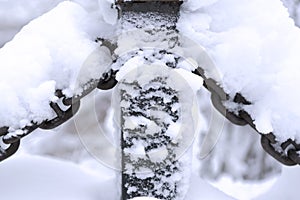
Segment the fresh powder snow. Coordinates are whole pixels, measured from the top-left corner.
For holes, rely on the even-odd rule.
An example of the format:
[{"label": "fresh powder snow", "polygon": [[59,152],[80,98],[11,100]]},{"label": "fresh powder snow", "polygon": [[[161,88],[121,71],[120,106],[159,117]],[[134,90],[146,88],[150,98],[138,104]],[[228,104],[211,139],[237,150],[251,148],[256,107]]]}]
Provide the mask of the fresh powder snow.
[{"label": "fresh powder snow", "polygon": [[[181,33],[205,48],[213,61],[218,71],[218,76],[208,74],[217,80],[228,94],[232,97],[239,92],[253,103],[242,108],[250,113],[258,130],[263,133],[274,132],[280,142],[290,138],[298,140],[299,134],[297,125],[300,119],[298,101],[300,97],[293,91],[297,91],[298,80],[297,75],[299,59],[298,55],[300,43],[299,38],[300,32],[295,26],[286,9],[279,0],[273,1],[269,0],[261,1],[242,2],[237,0],[227,0],[223,1],[211,0],[203,1],[189,0],[183,4],[178,24],[178,28]],[[1,113],[5,114],[0,121],[0,125],[12,127],[17,130],[32,122],[40,122],[55,115],[47,104],[51,101],[56,101],[54,94],[55,89],[63,89],[68,96],[73,96],[79,71],[87,57],[100,46],[93,40],[98,36],[108,35],[109,31],[113,32],[112,21],[104,20],[112,16],[115,11],[110,7],[100,15],[90,14],[80,5],[72,2],[63,2],[52,11],[31,22],[22,29],[11,42],[7,43],[0,51],[1,64],[6,67],[1,68],[1,89],[6,95],[1,100],[1,105],[12,105],[0,107]],[[105,68],[110,63],[108,52],[102,49],[98,49],[99,62],[95,66],[79,83],[82,84],[89,79],[98,78],[103,70],[97,68],[100,66]],[[240,107],[238,105],[227,103],[228,108],[234,111]],[[103,6],[110,2],[103,0]],[[104,8],[101,3],[99,7],[103,10]],[[94,25],[99,23],[99,28]],[[103,28],[106,23],[107,29]]]},{"label": "fresh powder snow", "polygon": [[[300,97],[297,92],[300,57],[296,54],[300,51],[300,33],[289,16],[287,10],[279,0],[255,0],[249,1],[227,0],[189,0],[183,3],[177,27],[180,33],[204,48],[213,61],[218,73],[211,73],[207,66],[200,66],[207,70],[207,75],[217,80],[224,89],[233,98],[237,91],[247,98],[253,104],[242,107],[251,114],[259,131],[266,133],[273,131],[277,137],[282,142],[289,138],[299,140],[300,108],[298,104]],[[5,126],[11,127],[10,131],[18,134],[18,130],[33,122],[41,122],[46,119],[50,119],[55,116],[48,103],[59,101],[54,95],[55,89],[62,89],[67,96],[72,96],[80,93],[87,82],[92,79],[98,79],[111,62],[111,56],[108,50],[95,41],[96,37],[107,37],[114,35],[117,13],[115,9],[111,7],[112,0],[99,0],[98,4],[80,1],[76,3],[68,1],[62,3],[49,12],[25,25],[29,21],[55,6],[55,3],[42,5],[36,4],[42,10],[31,13],[24,17],[21,12],[15,11],[16,15],[22,20],[16,22],[19,27],[26,25],[14,38],[0,49],[0,91],[4,94],[0,101],[0,127]],[[69,172],[70,180],[66,180],[65,184],[71,184],[77,179],[86,180],[87,188],[80,185],[72,185],[72,191],[68,190],[64,191],[63,187],[55,189],[57,195],[55,199],[99,199],[99,191],[103,190],[104,199],[116,199],[115,194],[114,177],[110,180],[91,177],[76,169],[68,164],[37,158],[33,158],[22,155],[0,164],[0,174],[1,180],[9,180],[0,190],[4,199],[19,199],[21,194],[25,194],[30,199],[45,199],[48,195],[38,195],[31,192],[33,187],[23,182],[35,177],[38,181],[32,181],[32,185],[41,185],[41,191],[49,189],[61,179],[51,180],[41,180],[37,177],[51,178],[50,173],[39,175],[37,169],[43,169],[44,171]],[[191,187],[187,194],[187,200],[198,199],[200,195],[205,199],[230,199],[216,189],[212,188],[200,179],[193,181],[198,174],[192,178]],[[284,188],[296,185],[293,177],[297,177],[299,173],[296,169],[284,168],[284,174],[278,179],[283,181],[282,185],[278,182],[270,192],[258,199],[277,198],[284,195]],[[235,112],[240,106],[227,102],[226,106]],[[195,81],[192,85],[197,89],[202,83]],[[24,193],[15,193],[16,188],[20,189],[24,188]],[[76,196],[78,189],[84,188],[84,192]],[[189,56],[194,58],[197,53],[191,51]],[[10,6],[8,2],[4,0],[6,7]],[[296,196],[291,193],[290,200]],[[99,171],[100,176],[105,175]],[[0,25],[5,25],[3,20]],[[27,177],[25,172],[30,172]],[[20,176],[16,176],[16,170]]]},{"label": "fresh powder snow", "polygon": [[[300,44],[300,31],[294,24],[282,2],[278,0],[256,0],[250,1],[228,0],[209,0],[203,1],[191,0],[184,3],[178,25],[179,31],[183,34],[197,42],[200,45],[204,46],[219,71],[220,80],[218,80],[226,92],[233,97],[236,93],[240,93],[253,104],[242,107],[250,113],[258,130],[263,133],[268,133],[272,131],[277,136],[279,141],[284,141],[290,138],[300,140],[299,128],[300,112],[298,104],[300,97],[296,92],[299,84],[299,80],[298,75],[300,59],[298,55]],[[230,109],[234,110],[238,107],[231,104],[227,104]]]},{"label": "fresh powder snow", "polygon": [[97,24],[97,20],[90,17],[87,11],[77,4],[69,2],[63,2],[50,12],[32,21],[17,34],[12,41],[7,43],[0,51],[1,66],[0,71],[1,76],[0,87],[5,97],[0,99],[0,114],[1,112],[0,127],[7,126],[13,129],[17,130],[26,126],[33,122],[41,123],[44,119],[51,119],[55,116],[48,103],[58,101],[54,93],[56,89],[60,89],[69,97],[80,93],[86,83],[92,79],[99,79],[104,71],[111,61],[109,52],[105,49],[100,47],[94,40],[98,34],[92,24]]}]

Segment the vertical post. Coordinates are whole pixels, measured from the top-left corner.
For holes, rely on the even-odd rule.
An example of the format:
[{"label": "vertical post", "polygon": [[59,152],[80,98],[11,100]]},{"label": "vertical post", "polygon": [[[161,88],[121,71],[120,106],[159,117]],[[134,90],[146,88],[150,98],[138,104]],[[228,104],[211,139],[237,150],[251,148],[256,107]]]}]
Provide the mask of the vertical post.
[{"label": "vertical post", "polygon": [[[178,200],[184,198],[184,190],[188,176],[185,165],[189,165],[189,159],[182,155],[187,143],[181,144],[184,139],[192,140],[194,132],[192,122],[188,126],[182,122],[192,113],[182,114],[190,111],[191,98],[187,96],[189,90],[183,79],[174,70],[178,63],[178,57],[168,51],[177,47],[179,43],[176,27],[181,0],[131,1],[119,1],[116,2],[120,9],[120,34],[117,43],[118,47],[114,52],[119,57],[113,67],[119,68],[123,77],[119,78],[119,83],[116,89],[119,96],[119,111],[121,138],[122,185],[121,200],[127,200],[136,197],[146,196],[166,200]],[[138,62],[132,60],[136,58]]]},{"label": "vertical post", "polygon": [[[191,152],[189,151],[194,137],[194,129],[192,107],[194,106],[193,93],[184,79],[177,71],[164,64],[158,65],[153,63],[149,64],[144,63],[136,66],[133,70],[128,71],[122,78],[116,88],[119,98],[118,102],[120,113],[119,112],[120,121],[122,154],[122,200],[126,200],[143,196],[152,197],[164,200],[182,200],[188,187]],[[151,58],[146,57],[145,61]]]},{"label": "vertical post", "polygon": [[176,105],[179,104],[178,92],[167,84],[168,77],[163,75],[150,77],[153,69],[142,67],[147,76],[148,80],[145,82],[138,77],[134,80],[126,80],[122,82],[120,87],[121,103],[121,126],[122,138],[121,142],[122,146],[122,164],[123,168],[122,175],[122,186],[123,200],[130,199],[134,197],[145,196],[155,197],[161,199],[175,199],[178,194],[178,189],[177,187],[179,180],[176,179],[181,168],[174,150],[177,144],[172,141],[172,136],[168,134],[171,124],[176,124],[180,118],[180,112]]}]

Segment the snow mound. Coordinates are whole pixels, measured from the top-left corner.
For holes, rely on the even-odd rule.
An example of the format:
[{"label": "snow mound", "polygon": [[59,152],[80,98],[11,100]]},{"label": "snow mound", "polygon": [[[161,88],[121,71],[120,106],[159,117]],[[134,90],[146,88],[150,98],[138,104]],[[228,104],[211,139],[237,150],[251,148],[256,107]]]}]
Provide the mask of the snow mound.
[{"label": "snow mound", "polygon": [[40,123],[44,120],[53,118],[54,114],[49,105],[50,101],[58,101],[54,95],[55,89],[62,89],[67,96],[71,96],[75,93],[79,93],[82,89],[82,85],[92,79],[96,79],[100,77],[103,71],[102,67],[111,62],[105,50],[98,45],[94,40],[98,34],[94,27],[97,21],[93,18],[78,4],[66,1],[58,5],[56,8],[31,22],[18,33],[13,40],[0,49],[0,58],[1,62],[0,73],[0,90],[4,95],[0,102],[0,127],[4,126],[8,126],[12,128],[21,128],[29,124],[31,121]]},{"label": "snow mound", "polygon": [[[43,157],[24,154],[20,154],[0,164],[0,179],[6,183],[0,186],[1,199],[2,199],[47,200],[100,200],[114,200],[119,199],[118,193],[116,191],[119,186],[114,170],[110,169],[103,171],[103,166],[94,167],[90,168],[86,166],[79,166],[75,164],[63,161]],[[202,180],[199,176],[194,174],[192,180],[190,189],[185,199],[188,200],[199,200],[199,198],[208,200],[223,199],[221,200],[232,199]],[[133,200],[153,200],[153,198],[139,197]]]},{"label": "snow mound", "polygon": [[[295,91],[299,91],[300,80],[298,77],[300,70],[300,58],[298,54],[300,50],[300,30],[295,26],[293,21],[289,16],[287,10],[280,0],[267,0],[263,1],[257,0],[250,1],[230,0],[210,0],[204,1],[190,0],[184,4],[178,24],[180,32],[205,47],[215,64],[219,72],[220,79],[218,81],[232,98],[236,93],[240,93],[253,103],[251,105],[242,107],[252,115],[258,130],[263,133],[274,132],[280,141],[284,141],[289,138],[300,140],[300,135],[299,127],[300,121],[300,94]],[[237,109],[236,105],[228,108],[233,110]]]},{"label": "snow mound", "polygon": [[97,176],[86,173],[84,169],[81,169],[78,165],[71,163],[38,156],[30,156],[25,154],[25,155],[16,156],[0,164],[0,177],[3,182],[0,189],[1,195],[1,199],[13,199],[36,200],[42,199],[47,200],[89,200],[104,199],[109,200],[118,199],[112,190],[115,188],[114,177],[103,174],[98,174]]}]

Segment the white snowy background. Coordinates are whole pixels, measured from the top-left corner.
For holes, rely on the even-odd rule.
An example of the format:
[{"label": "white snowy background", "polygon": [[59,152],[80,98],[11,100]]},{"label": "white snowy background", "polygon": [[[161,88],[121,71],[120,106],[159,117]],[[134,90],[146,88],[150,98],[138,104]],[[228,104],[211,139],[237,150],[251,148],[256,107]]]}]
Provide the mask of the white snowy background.
[{"label": "white snowy background", "polygon": [[[300,108],[298,104],[300,98],[297,93],[300,80],[298,76],[300,61],[300,31],[294,24],[299,24],[298,0],[283,1],[290,11],[278,0],[254,0],[250,1],[232,0],[188,0],[183,6],[178,26],[181,32],[206,48],[209,54],[219,69],[222,83],[226,91],[232,95],[239,91],[255,104],[247,110],[255,117],[257,127],[263,132],[274,131],[282,141],[289,137],[299,140]],[[117,13],[109,8],[112,0],[78,0],[74,3],[66,2],[56,7],[61,1],[39,0],[0,0],[0,86],[2,97],[0,101],[0,126],[7,125],[17,128],[24,126],[28,121],[22,119],[40,121],[45,118],[51,118],[53,114],[46,103],[53,99],[54,87],[65,88],[65,93],[71,95],[76,86],[74,82],[84,61],[98,47],[94,40],[97,36],[106,37],[113,33]],[[90,146],[100,147],[103,152],[110,156],[106,143],[94,140],[97,133],[97,124],[101,124],[107,134],[112,133],[110,102],[111,92],[95,91],[81,103],[81,109],[75,119],[56,129],[48,131],[39,130],[22,140],[21,148],[17,154],[0,164],[0,197],[5,200],[30,199],[58,199],[113,200],[118,199],[118,188],[115,170],[98,161],[86,151],[76,132],[75,122],[78,129],[87,130],[86,137],[90,139]],[[300,170],[296,167],[283,167],[265,154],[260,147],[258,135],[248,127],[237,127],[226,122],[220,140],[212,154],[202,161],[198,159],[199,144],[195,141],[191,183],[186,200],[208,199],[298,199],[297,193]],[[214,111],[211,106],[208,93],[202,88],[199,95],[203,123],[199,141],[210,125],[210,115]],[[95,77],[104,70],[97,68],[98,64],[95,60]],[[111,61],[107,57],[100,65],[104,66]],[[101,57],[106,56],[105,50],[100,49]],[[97,116],[97,123],[92,120],[95,112]],[[78,81],[86,81],[85,76]],[[294,18],[295,22],[289,17],[289,13]],[[54,8],[50,13],[42,15]]]}]

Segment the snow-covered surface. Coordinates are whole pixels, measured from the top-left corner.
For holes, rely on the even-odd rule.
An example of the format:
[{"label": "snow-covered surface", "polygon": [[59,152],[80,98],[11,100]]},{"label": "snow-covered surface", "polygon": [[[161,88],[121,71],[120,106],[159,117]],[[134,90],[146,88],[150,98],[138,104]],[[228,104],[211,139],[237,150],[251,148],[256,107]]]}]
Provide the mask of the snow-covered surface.
[{"label": "snow-covered surface", "polygon": [[[235,199],[244,200],[249,200],[257,198],[264,195],[265,193],[269,193],[270,187],[271,189],[276,182],[281,180],[277,178],[279,177],[274,177],[270,179],[266,179],[265,181],[257,182],[251,181],[253,182],[247,181],[242,181],[244,182],[239,181],[235,181],[230,177],[223,176],[222,178],[221,178],[217,181],[209,181],[211,185],[212,185],[227,194],[235,198]],[[277,198],[271,198],[275,200]],[[287,190],[284,191],[287,192]],[[267,197],[266,200],[268,199]]]},{"label": "snow-covered surface", "polygon": [[299,167],[283,167],[283,171],[277,182],[274,184],[270,190],[256,198],[254,199],[257,200],[276,199],[280,200],[281,199],[299,199],[299,187],[298,183],[300,176],[300,171]]},{"label": "snow-covered surface", "polygon": [[[43,157],[21,154],[0,164],[0,176],[2,183],[0,189],[1,199],[6,199],[15,200],[19,199],[30,200],[38,200],[42,199],[47,200],[99,200],[114,200],[119,199],[116,192],[119,185],[116,185],[115,176],[115,171],[107,169],[103,171],[103,166],[90,168],[86,167],[81,167],[71,163]],[[232,199],[203,181],[197,176],[193,176],[192,184],[193,186],[188,193],[186,200],[199,200],[199,197],[207,200],[224,199]]]},{"label": "snow-covered surface", "polygon": [[[298,75],[300,58],[298,54],[300,46],[300,31],[295,26],[286,9],[279,0],[272,0],[244,2],[237,0],[207,0],[203,1],[189,0],[183,4],[178,26],[180,32],[200,45],[204,46],[214,62],[219,74],[215,77],[232,97],[239,91],[254,104],[244,107],[253,117],[258,130],[264,133],[273,131],[281,142],[289,138],[299,139],[298,125],[300,120],[298,103],[300,99],[296,92],[299,84]],[[47,104],[55,99],[53,93],[56,88],[63,88],[67,94],[71,95],[70,89],[74,89],[74,82],[81,66],[90,53],[96,49],[98,44],[93,41],[98,36],[108,36],[113,29],[114,20],[109,20],[116,17],[116,11],[107,6],[112,2],[105,0],[98,1],[100,12],[90,14],[88,10],[92,7],[78,0],[78,4],[65,1],[49,13],[31,22],[20,31],[12,42],[6,44],[0,51],[1,69],[1,82],[0,86],[6,97],[1,100],[0,105],[11,105],[10,107],[0,106],[1,113],[5,113],[6,117],[1,117],[0,126],[6,125],[11,127],[20,128],[32,121],[40,122],[44,119],[53,117],[53,113]],[[99,77],[101,70],[97,69],[80,81],[84,82],[86,79]],[[40,14],[56,3],[44,5],[42,11],[36,11],[36,15]],[[232,104],[226,104],[235,111],[239,106]],[[22,11],[17,17],[28,21],[29,17],[22,17]],[[99,56],[106,57],[101,49]],[[9,7],[9,3],[4,2],[5,7]],[[21,7],[15,7],[16,11]],[[41,4],[36,4],[37,8]]]},{"label": "snow-covered surface", "polygon": [[112,200],[116,199],[114,190],[115,186],[113,181],[114,175],[113,173],[107,174],[101,172],[97,175],[87,172],[75,164],[37,156],[21,155],[1,163],[0,167],[1,189],[0,188],[1,195],[1,199],[12,199],[37,200],[41,199],[54,200],[90,200],[103,199]]},{"label": "snow-covered surface", "polygon": [[[258,129],[264,132],[274,131],[281,141],[290,137],[299,139],[300,107],[297,105],[300,99],[297,93],[299,82],[298,76],[300,59],[298,55],[300,44],[300,35],[299,30],[288,16],[287,11],[279,0],[254,0],[250,1],[230,0],[190,0],[184,3],[178,26],[181,32],[205,48],[213,60],[221,78],[220,82],[231,96],[240,91],[253,105],[245,107],[253,116]],[[112,31],[116,16],[116,10],[110,10],[110,1],[104,0],[99,0],[101,14],[91,14],[90,10],[95,1],[78,1],[79,4],[65,2],[47,14],[31,22],[16,36],[12,42],[6,44],[0,51],[0,89],[3,96],[0,101],[0,126],[7,125],[17,128],[23,127],[32,120],[37,121],[53,117],[53,113],[48,106],[49,101],[55,100],[53,93],[56,88],[65,89],[66,94],[71,95],[77,79],[77,75],[86,59],[99,46],[94,41],[96,36],[109,36]],[[6,199],[109,199],[114,200],[116,187],[114,177],[103,173],[103,168],[95,175],[89,175],[82,171],[77,165],[20,154],[0,164],[0,179],[5,181],[0,188],[1,198]],[[39,4],[35,1],[37,7],[43,11],[27,12],[25,18],[23,14],[29,4],[19,1],[18,8],[8,9],[13,1],[5,1],[1,0],[0,17],[5,16],[1,23],[0,27],[4,27],[1,33],[6,34],[8,38],[1,37],[4,41],[12,37],[13,33],[30,20],[43,13],[55,4]],[[297,182],[299,178],[299,168],[284,168],[283,174],[271,190],[257,199],[297,199]],[[199,199],[231,199],[203,181],[195,174],[186,200]],[[11,31],[5,23],[9,24],[16,23],[18,27]],[[83,76],[82,83],[91,76]],[[8,12],[17,18],[8,18]],[[106,51],[101,48],[100,52],[107,56]],[[88,75],[95,75],[102,72],[98,71]],[[73,186],[67,189],[65,185]]]},{"label": "snow-covered surface", "polygon": [[213,60],[221,78],[219,81],[227,92],[232,95],[240,91],[253,105],[243,107],[253,116],[258,130],[264,133],[272,131],[278,136],[279,140],[283,141],[290,137],[296,139],[300,139],[299,129],[300,115],[300,108],[298,104],[300,97],[297,93],[299,82],[298,76],[300,59],[298,53],[300,49],[300,30],[294,26],[294,22],[289,17],[287,10],[279,0],[255,0],[251,1],[229,0],[205,0],[203,1],[191,0],[184,3],[178,26],[180,31],[188,37],[205,47],[207,51]]},{"label": "snow-covered surface", "polygon": [[[26,25],[32,20],[57,6],[59,3],[65,0],[42,0],[44,1],[36,0],[16,0],[12,1],[8,0],[0,0],[0,19],[1,17],[0,26],[0,47],[2,47],[5,43],[9,41],[19,32],[22,27]],[[71,0],[72,2],[76,2],[84,8],[90,11],[88,12],[96,15],[94,16],[98,16],[105,21],[113,21],[113,18],[115,23],[116,17],[112,17],[117,13],[109,10],[111,1],[113,0]],[[106,19],[108,15],[111,18]]]},{"label": "snow-covered surface", "polygon": [[[13,200],[22,199],[27,200],[38,200],[42,199],[47,200],[83,200],[115,200],[119,198],[116,195],[116,189],[118,186],[115,181],[115,171],[100,165],[92,165],[93,167],[86,165],[77,165],[73,163],[58,160],[44,157],[28,155],[20,152],[19,154],[0,164],[0,176],[2,183],[0,188],[1,198]],[[298,200],[298,181],[300,177],[299,168],[295,167],[283,168],[283,172],[274,185],[274,179],[264,185],[250,186],[246,189],[240,189],[241,185],[231,189],[236,194],[236,199],[244,200],[251,199],[257,191],[265,191],[266,193],[253,199],[262,200],[272,199],[277,200],[283,199]],[[201,199],[210,200],[217,200],[234,199],[214,188],[204,181],[198,175],[193,174],[191,182],[191,187],[188,192],[185,200],[197,200]],[[231,186],[230,181],[224,180],[222,188]],[[270,185],[273,185],[269,192]]]},{"label": "snow-covered surface", "polygon": [[96,24],[97,20],[90,17],[87,11],[77,4],[69,2],[64,2],[48,13],[32,21],[19,32],[13,40],[0,49],[0,55],[1,65],[0,72],[1,76],[0,87],[1,92],[6,96],[0,100],[0,114],[1,112],[0,126],[7,126],[13,128],[21,128],[33,121],[39,123],[46,119],[50,119],[55,116],[49,105],[50,101],[57,101],[54,93],[56,89],[62,89],[67,96],[71,96],[75,94],[80,94],[83,87],[89,80],[100,78],[102,73],[110,63],[110,54],[103,48],[99,48],[98,45],[94,40],[100,31],[90,24]]},{"label": "snow-covered surface", "polygon": [[[71,125],[74,122],[70,121],[66,126],[54,131],[38,131],[23,140],[22,149],[14,156],[0,164],[0,176],[1,180],[5,180],[6,184],[1,184],[0,191],[4,199],[17,200],[25,197],[22,195],[26,193],[26,198],[32,200],[45,199],[56,199],[60,200],[67,199],[69,195],[75,199],[81,199],[74,197],[77,193],[79,197],[85,195],[83,199],[90,200],[97,199],[114,200],[119,198],[115,196],[120,187],[117,183],[114,169],[105,167],[92,157],[87,156],[85,150],[80,141],[74,142],[78,139]],[[185,200],[196,200],[203,199],[207,200],[224,199],[242,199],[249,200],[268,189],[272,183],[262,184],[258,182],[249,182],[247,186],[242,182],[236,184],[231,181],[221,182],[217,186],[236,198],[227,197],[216,188],[211,187],[207,182],[200,178],[197,163],[197,155],[195,153],[193,163],[190,187]],[[108,143],[97,138],[97,130],[93,130],[93,127],[98,125],[98,123],[90,124],[93,113],[93,109],[91,109],[92,102],[87,98],[82,103],[82,107],[76,121],[82,121],[81,125],[88,130],[84,133],[90,136],[90,146],[93,141],[100,151],[110,158],[115,155],[105,152]],[[284,186],[282,182],[281,189],[277,191],[281,193],[289,193],[293,186],[297,186],[292,183],[286,184],[290,177],[284,178],[283,176],[277,180],[279,184],[282,178],[286,181]],[[33,156],[29,154],[50,155],[70,160],[77,164],[46,158]],[[55,187],[60,182],[64,185],[71,184],[76,189],[64,189],[67,187]],[[295,184],[300,171],[296,167],[289,176],[295,176]],[[39,188],[42,193],[38,194],[31,192],[33,187]],[[103,98],[98,98],[97,105],[101,102],[104,103]],[[289,174],[291,168],[286,168],[284,173]],[[100,115],[105,112],[99,110],[95,111]],[[70,179],[64,179],[64,173],[67,174]],[[77,177],[81,177],[80,183],[76,183]],[[24,193],[12,192],[16,190],[24,191]],[[294,197],[290,200],[298,200],[297,196]],[[49,190],[51,190],[51,195],[48,197]],[[49,172],[41,175],[43,171]],[[99,97],[104,96],[101,92]],[[238,151],[241,147],[234,149]],[[264,200],[270,199],[268,198],[261,198]],[[193,147],[197,150],[197,145]],[[70,173],[75,173],[70,177]],[[276,200],[278,198],[271,198]]]},{"label": "snow-covered surface", "polygon": [[[153,184],[156,187],[150,189],[149,194],[157,196],[164,196],[166,200],[176,194],[176,199],[183,199],[187,191],[190,176],[191,156],[191,146],[197,132],[199,121],[198,107],[196,97],[194,93],[180,73],[182,70],[177,71],[169,67],[165,64],[163,59],[153,59],[153,53],[145,52],[136,56],[138,62],[128,62],[122,67],[131,70],[120,70],[121,76],[116,76],[120,81],[115,90],[117,94],[115,97],[117,106],[114,106],[116,115],[114,120],[122,119],[121,128],[125,144],[133,144],[124,148],[124,153],[128,160],[124,165],[124,173],[129,175],[133,180],[150,179],[149,184]],[[128,182],[128,194],[137,193],[139,185]],[[202,79],[192,75],[188,78],[196,79],[201,83]],[[153,166],[161,166],[159,172],[153,170]],[[151,59],[154,64],[146,64]],[[130,114],[132,110],[138,114]],[[164,176],[159,175],[162,173],[169,174]],[[166,188],[163,186],[167,184],[171,185]],[[172,141],[164,144],[165,140]],[[161,97],[161,100],[154,100]],[[130,99],[126,98],[130,95]],[[140,104],[142,100],[143,105]]]},{"label": "snow-covered surface", "polygon": [[61,0],[47,0],[43,1],[35,0],[15,0],[12,7],[12,2],[8,0],[0,0],[0,19],[1,17],[0,26],[0,47],[6,42],[12,39],[15,34],[25,25],[30,21],[56,6]]}]

